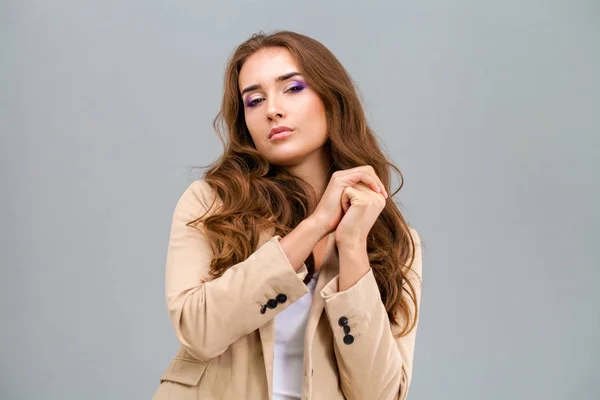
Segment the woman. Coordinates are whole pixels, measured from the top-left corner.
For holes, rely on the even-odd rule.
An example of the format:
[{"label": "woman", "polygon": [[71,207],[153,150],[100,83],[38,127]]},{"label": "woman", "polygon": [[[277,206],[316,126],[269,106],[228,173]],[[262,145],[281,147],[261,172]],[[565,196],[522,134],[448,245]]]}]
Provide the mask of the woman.
[{"label": "woman", "polygon": [[285,31],[268,35],[256,34],[237,48],[227,65],[222,106],[214,124],[218,134],[223,124],[228,135],[223,156],[211,166],[204,178],[191,184],[177,203],[173,217],[166,269],[166,297],[169,314],[181,347],[162,378],[154,399],[286,399],[405,399],[410,382],[420,293],[421,255],[418,232],[408,226],[387,192],[389,181],[388,165],[401,172],[384,157],[369,126],[349,75],[332,53],[317,41],[294,32]]}]

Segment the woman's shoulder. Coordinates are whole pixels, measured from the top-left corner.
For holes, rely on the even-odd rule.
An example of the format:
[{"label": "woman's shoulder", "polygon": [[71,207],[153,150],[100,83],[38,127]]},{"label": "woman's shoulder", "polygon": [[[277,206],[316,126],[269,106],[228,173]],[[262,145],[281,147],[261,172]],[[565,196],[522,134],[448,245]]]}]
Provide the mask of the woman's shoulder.
[{"label": "woman's shoulder", "polygon": [[196,209],[200,208],[206,210],[210,208],[215,202],[220,204],[220,200],[217,195],[216,192],[205,179],[199,179],[190,183],[178,200],[177,208]]},{"label": "woman's shoulder", "polygon": [[194,181],[189,185],[186,191],[192,192],[196,195],[201,197],[212,196],[214,195],[214,190],[204,178],[202,178]]},{"label": "woman's shoulder", "polygon": [[416,229],[409,225],[408,228],[411,236],[414,243],[414,249],[415,257],[414,262],[411,269],[416,272],[420,279],[422,276],[422,245],[421,238],[419,233]]},{"label": "woman's shoulder", "polygon": [[413,227],[409,225],[408,226],[409,232],[412,238],[416,245],[420,244],[420,236],[418,231]]}]

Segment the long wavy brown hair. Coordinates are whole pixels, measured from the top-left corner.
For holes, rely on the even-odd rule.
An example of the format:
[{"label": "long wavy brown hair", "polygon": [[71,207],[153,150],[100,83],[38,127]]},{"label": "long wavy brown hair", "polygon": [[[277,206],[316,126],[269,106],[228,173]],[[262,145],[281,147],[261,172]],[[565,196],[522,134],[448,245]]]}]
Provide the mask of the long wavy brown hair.
[{"label": "long wavy brown hair", "polygon": [[[363,165],[371,165],[387,190],[390,185],[389,166],[400,175],[400,186],[388,199],[387,204],[368,235],[367,246],[369,260],[391,323],[399,326],[403,320],[401,336],[408,334],[416,325],[418,310],[414,284],[408,278],[414,258],[414,243],[407,224],[392,198],[402,188],[404,181],[401,171],[387,159],[381,150],[374,132],[368,126],[363,108],[353,81],[336,57],[321,43],[307,36],[289,31],[281,31],[270,34],[256,33],[236,48],[227,63],[221,109],[212,123],[225,149],[222,156],[212,163],[198,168],[208,169],[203,178],[217,194],[223,204],[217,211],[206,213],[187,224],[200,230],[201,223],[214,254],[210,268],[212,279],[221,276],[229,267],[246,259],[257,249],[260,232],[267,229],[283,237],[308,216],[309,197],[305,189],[309,186],[305,181],[270,163],[256,148],[245,122],[243,104],[238,83],[239,73],[245,61],[259,49],[274,47],[285,48],[292,54],[308,84],[319,95],[325,106],[329,139],[325,145],[331,153],[332,163],[329,173],[329,179],[334,172]],[[305,262],[309,271],[306,281],[314,274],[314,261],[312,253]]]}]

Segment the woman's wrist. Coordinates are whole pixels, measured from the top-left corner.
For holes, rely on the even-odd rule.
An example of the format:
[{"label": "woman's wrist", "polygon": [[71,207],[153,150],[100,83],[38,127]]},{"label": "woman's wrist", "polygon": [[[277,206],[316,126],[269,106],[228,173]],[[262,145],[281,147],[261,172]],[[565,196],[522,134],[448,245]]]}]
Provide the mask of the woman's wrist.
[{"label": "woman's wrist", "polygon": [[315,244],[330,233],[324,223],[323,223],[313,214],[301,222],[300,225],[304,225],[304,228],[310,238],[316,238]]},{"label": "woman's wrist", "polygon": [[325,228],[314,219],[307,218],[300,223],[300,224],[284,237],[278,241],[291,264],[296,271],[301,267],[303,263],[308,257],[316,245],[327,233]]}]

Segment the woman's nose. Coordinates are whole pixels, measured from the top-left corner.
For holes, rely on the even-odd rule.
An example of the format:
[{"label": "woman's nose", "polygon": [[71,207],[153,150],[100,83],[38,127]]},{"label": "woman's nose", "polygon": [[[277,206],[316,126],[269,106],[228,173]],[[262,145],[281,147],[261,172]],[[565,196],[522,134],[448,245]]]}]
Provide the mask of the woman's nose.
[{"label": "woman's nose", "polygon": [[280,104],[279,103],[278,99],[271,97],[267,102],[267,117],[271,120],[277,119],[278,118],[282,118],[284,114],[283,110]]}]

